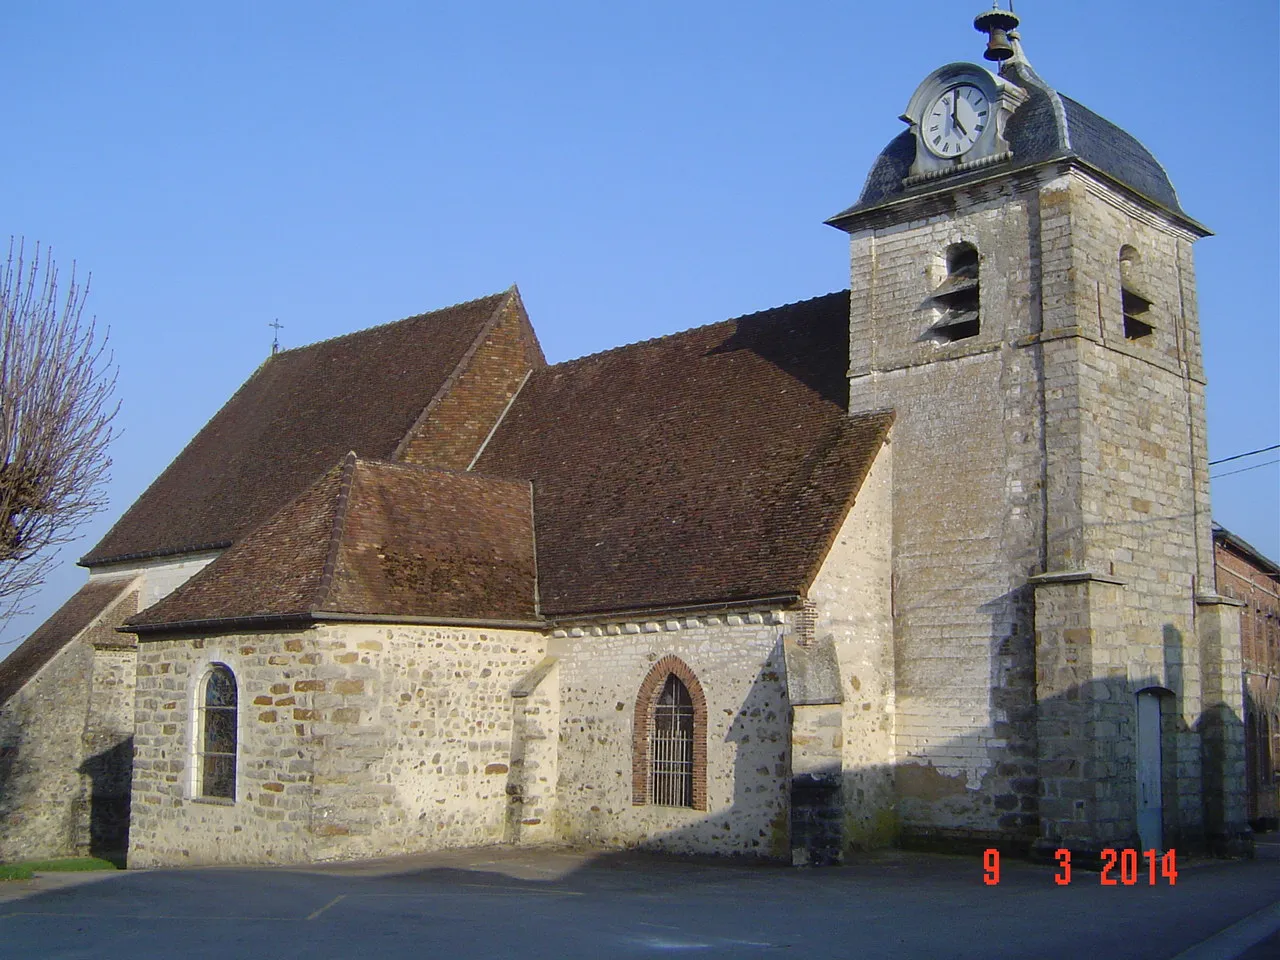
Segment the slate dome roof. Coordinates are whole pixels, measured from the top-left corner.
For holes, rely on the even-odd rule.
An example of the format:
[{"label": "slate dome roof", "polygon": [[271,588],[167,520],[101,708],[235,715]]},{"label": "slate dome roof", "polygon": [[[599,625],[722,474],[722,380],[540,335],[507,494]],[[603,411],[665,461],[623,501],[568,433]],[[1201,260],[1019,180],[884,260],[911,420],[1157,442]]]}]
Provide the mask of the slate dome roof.
[{"label": "slate dome roof", "polygon": [[[983,168],[970,176],[986,177],[993,171],[1024,168],[1052,160],[1076,158],[1138,194],[1182,218],[1189,219],[1164,168],[1141,142],[1114,124],[1050,87],[1024,62],[1009,61],[1003,68],[1002,76],[1026,90],[1030,97],[1010,119],[1005,133],[1013,155],[1008,164]],[[908,129],[893,139],[879,155],[869,174],[858,202],[827,221],[837,227],[843,219],[900,198],[933,192],[939,187],[936,180],[907,188],[902,185],[915,158],[915,138]]]}]

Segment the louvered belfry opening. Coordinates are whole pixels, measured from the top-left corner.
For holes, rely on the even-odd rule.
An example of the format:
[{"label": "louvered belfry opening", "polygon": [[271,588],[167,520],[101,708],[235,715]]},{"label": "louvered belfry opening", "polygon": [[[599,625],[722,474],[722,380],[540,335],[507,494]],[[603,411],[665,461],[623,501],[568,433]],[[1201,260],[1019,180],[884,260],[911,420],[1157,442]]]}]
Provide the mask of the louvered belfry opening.
[{"label": "louvered belfry opening", "polygon": [[660,805],[692,807],[694,803],[693,790],[694,768],[693,744],[694,734],[694,707],[689,691],[679,678],[673,674],[668,677],[654,709],[653,731],[650,746],[650,795],[652,803]]}]

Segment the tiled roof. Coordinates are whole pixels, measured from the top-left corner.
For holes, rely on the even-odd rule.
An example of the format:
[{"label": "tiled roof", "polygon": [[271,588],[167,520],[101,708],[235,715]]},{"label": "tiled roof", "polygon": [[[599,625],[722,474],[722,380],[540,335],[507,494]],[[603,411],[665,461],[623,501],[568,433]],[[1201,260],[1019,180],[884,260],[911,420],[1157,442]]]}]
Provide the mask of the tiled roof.
[{"label": "tiled roof", "polygon": [[882,413],[850,418],[847,413],[848,293],[838,293],[534,371],[476,465],[478,472],[532,480],[537,521],[539,590],[544,616],[563,617],[593,612],[686,606],[803,593],[814,575],[885,436],[892,416]]},{"label": "tiled roof", "polygon": [[892,418],[887,412],[848,416],[846,374],[849,294],[838,293],[549,367],[535,366],[471,473],[349,456],[167,598],[129,621],[141,633],[203,628],[213,624],[371,617],[517,622],[609,612],[666,609],[800,596],[807,590],[884,439]]},{"label": "tiled roof", "polygon": [[359,459],[353,454],[326,474],[300,497],[242,539],[176,591],[128,622],[142,632],[221,621],[310,620],[322,614],[506,621],[536,620],[532,507],[528,482],[502,480],[411,465]]},{"label": "tiled roof", "polygon": [[1280,578],[1280,565],[1263,554],[1256,548],[1215,521],[1212,526],[1212,535],[1215,543],[1232,549],[1243,556],[1263,573],[1274,578]]},{"label": "tiled roof", "polygon": [[131,578],[93,579],[85,584],[5,659],[0,664],[0,704],[5,702],[114,603],[124,595],[134,582]]},{"label": "tiled roof", "polygon": [[1058,159],[1077,158],[1105,175],[1181,218],[1187,218],[1167,173],[1146,147],[1130,134],[1050,87],[1028,65],[1011,61],[1002,68],[1002,75],[1028,92],[1028,99],[1010,118],[1005,133],[1013,157],[1006,162],[976,170],[970,174],[930,180],[907,188],[903,183],[915,158],[915,137],[907,130],[893,139],[874,162],[858,202],[827,221],[838,226],[847,219],[901,198],[932,193],[968,179],[981,179],[1006,170],[1019,169]]},{"label": "tiled roof", "polygon": [[439,391],[454,377],[476,343],[516,295],[514,290],[283,353],[268,359],[211,420],[81,562],[86,565],[228,546],[307,489],[323,472],[351,449],[371,458],[390,458]]}]

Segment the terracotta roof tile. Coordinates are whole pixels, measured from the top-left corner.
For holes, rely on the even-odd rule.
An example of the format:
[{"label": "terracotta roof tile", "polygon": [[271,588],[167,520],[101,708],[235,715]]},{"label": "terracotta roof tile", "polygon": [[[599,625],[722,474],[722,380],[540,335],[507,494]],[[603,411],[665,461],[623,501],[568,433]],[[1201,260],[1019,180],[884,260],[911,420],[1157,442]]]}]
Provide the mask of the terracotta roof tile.
[{"label": "terracotta roof tile", "polygon": [[503,306],[516,297],[514,290],[282,353],[265,362],[122,517],[108,533],[81,561],[85,565],[227,546],[299,495],[350,449],[372,458],[389,458]]},{"label": "terracotta roof tile", "polygon": [[30,680],[49,662],[134,585],[133,578],[97,579],[88,581],[0,664],[0,703],[4,703]]},{"label": "terracotta roof tile", "polygon": [[[838,293],[549,367],[526,351],[534,368],[476,465],[476,474],[356,458],[352,455],[167,598],[130,622],[145,631],[198,622],[270,617],[369,616],[518,621],[699,605],[801,595],[807,590],[888,431],[891,413],[848,415],[846,377],[848,294]],[[511,366],[503,360],[497,375],[482,378],[504,399],[511,391]],[[509,354],[519,361],[521,333]]]},{"label": "terracotta roof tile", "polygon": [[309,620],[320,614],[512,621],[536,621],[532,508],[528,482],[495,479],[410,465],[364,460],[349,455],[300,497],[232,547],[179,589],[129,622],[143,631],[223,621],[268,619]]},{"label": "terracotta roof tile", "polygon": [[804,593],[885,437],[892,418],[887,412],[850,418],[847,413],[848,293],[839,293],[536,370],[476,464],[480,472],[533,480],[538,543],[539,590],[544,616],[561,617],[594,612],[669,607]]}]

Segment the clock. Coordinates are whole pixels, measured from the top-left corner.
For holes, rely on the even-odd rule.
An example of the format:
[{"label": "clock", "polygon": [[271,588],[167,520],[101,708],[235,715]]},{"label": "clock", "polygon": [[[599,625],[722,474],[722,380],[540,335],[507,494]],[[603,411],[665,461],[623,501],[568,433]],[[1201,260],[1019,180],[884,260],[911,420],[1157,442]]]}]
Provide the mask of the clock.
[{"label": "clock", "polygon": [[991,104],[986,94],[977,85],[962,83],[947,88],[927,109],[921,123],[921,139],[927,149],[936,156],[946,159],[959,157],[968,151],[978,142],[990,119]]},{"label": "clock", "polygon": [[914,143],[914,156],[903,182],[908,187],[943,177],[962,176],[1013,157],[1004,131],[1009,119],[1028,99],[1029,93],[1006,78],[992,74],[977,65],[959,62],[939,67],[918,86],[901,118],[910,126]]}]

